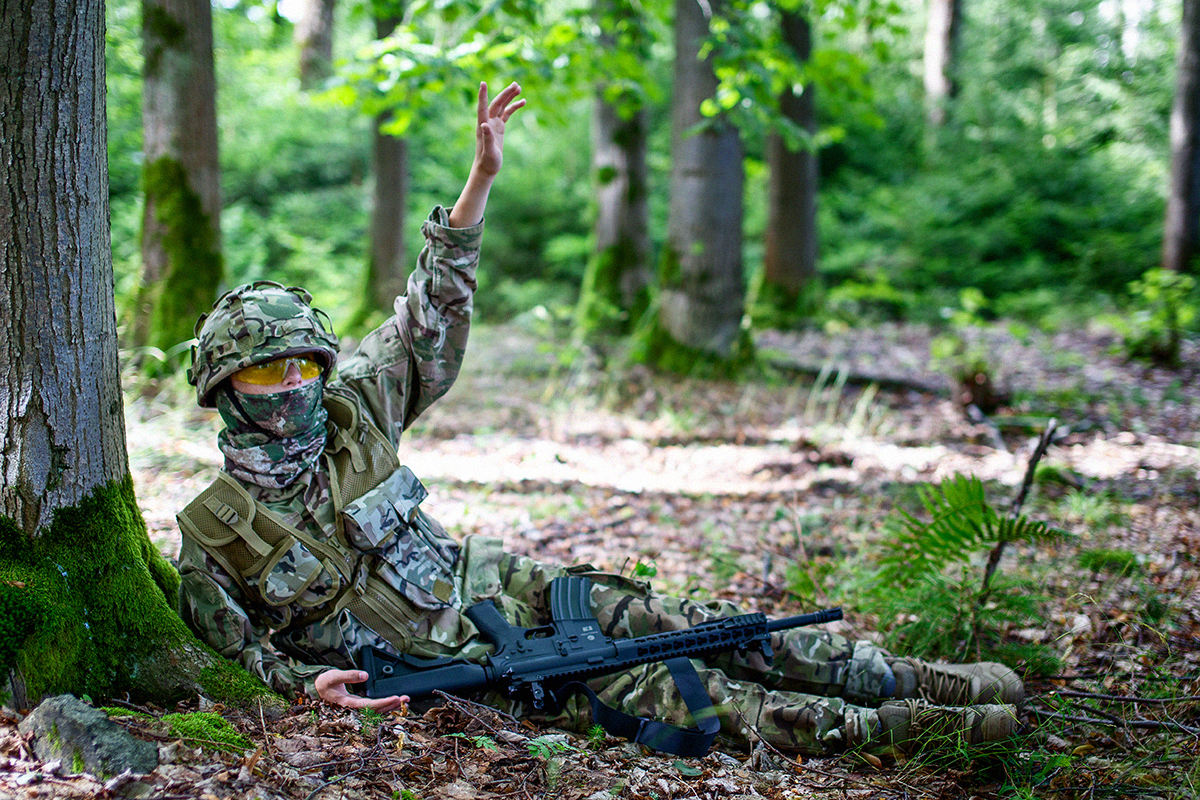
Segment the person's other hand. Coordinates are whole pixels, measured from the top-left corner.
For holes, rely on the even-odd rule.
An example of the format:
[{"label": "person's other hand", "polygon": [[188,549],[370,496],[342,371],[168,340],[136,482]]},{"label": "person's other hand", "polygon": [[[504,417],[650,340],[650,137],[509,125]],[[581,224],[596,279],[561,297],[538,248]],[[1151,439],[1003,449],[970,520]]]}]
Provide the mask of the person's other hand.
[{"label": "person's other hand", "polygon": [[321,699],[328,703],[354,709],[369,708],[384,713],[399,709],[410,701],[407,696],[394,696],[383,698],[368,698],[350,693],[346,688],[346,684],[360,683],[367,680],[368,674],[362,671],[330,669],[318,675],[315,681],[315,688]]},{"label": "person's other hand", "polygon": [[480,83],[477,107],[476,168],[485,175],[495,176],[499,171],[503,160],[503,142],[505,126],[511,115],[527,103],[524,99],[514,101],[521,90],[516,82],[511,83],[504,89],[489,103],[487,83]]}]

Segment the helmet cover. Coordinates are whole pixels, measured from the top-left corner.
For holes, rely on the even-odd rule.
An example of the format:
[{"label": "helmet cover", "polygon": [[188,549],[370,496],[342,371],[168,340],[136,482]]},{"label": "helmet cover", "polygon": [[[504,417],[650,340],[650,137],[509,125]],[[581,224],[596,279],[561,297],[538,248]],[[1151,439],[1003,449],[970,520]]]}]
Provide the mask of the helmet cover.
[{"label": "helmet cover", "polygon": [[324,364],[323,377],[328,380],[336,364],[338,341],[324,312],[311,306],[311,295],[300,287],[286,287],[274,281],[261,280],[229,290],[214,302],[212,311],[201,316],[195,326],[195,342],[192,347],[192,364],[188,371],[188,382],[197,387],[197,403],[203,407],[213,407],[213,392],[224,380],[245,367],[293,354],[315,353]]}]

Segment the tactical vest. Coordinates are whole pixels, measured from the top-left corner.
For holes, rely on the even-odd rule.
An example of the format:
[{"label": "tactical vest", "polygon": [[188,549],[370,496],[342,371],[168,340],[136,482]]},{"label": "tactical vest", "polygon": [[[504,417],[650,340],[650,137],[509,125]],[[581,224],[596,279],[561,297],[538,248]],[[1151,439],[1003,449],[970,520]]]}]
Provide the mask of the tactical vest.
[{"label": "tactical vest", "polygon": [[[237,480],[224,472],[177,516],[183,535],[190,537],[227,571],[248,599],[274,608],[283,621],[274,625],[280,632],[296,629],[346,609],[400,652],[408,650],[412,629],[424,609],[446,608],[459,602],[452,574],[458,551],[453,541],[436,535],[418,516],[418,505],[426,493],[409,468],[401,466],[395,449],[382,432],[359,414],[355,401],[328,390],[322,402],[329,414],[329,436],[325,450],[336,521],[336,533],[324,542],[290,525],[252,497]],[[369,548],[364,548],[356,521],[371,516],[369,527],[375,534],[373,543],[400,532],[407,536],[406,557],[398,567],[402,585],[400,592],[375,574]],[[318,597],[301,597],[319,580],[330,588]],[[400,492],[391,488],[394,482],[416,491]],[[306,613],[293,614],[294,607],[305,609]],[[364,510],[361,500],[372,498]],[[351,516],[343,513],[352,503]]]}]

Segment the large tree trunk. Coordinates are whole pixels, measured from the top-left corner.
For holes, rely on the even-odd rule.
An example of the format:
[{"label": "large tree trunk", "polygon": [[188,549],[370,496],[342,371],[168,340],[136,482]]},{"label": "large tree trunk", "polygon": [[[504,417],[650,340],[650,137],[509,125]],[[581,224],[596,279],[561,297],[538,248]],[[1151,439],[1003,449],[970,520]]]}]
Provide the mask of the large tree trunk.
[{"label": "large tree trunk", "polygon": [[143,176],[145,199],[142,235],[143,272],[134,343],[167,351],[192,338],[194,320],[212,305],[222,274],[219,221],[220,201],[211,5],[207,0],[143,0],[144,85],[143,92],[144,161]]},{"label": "large tree trunk", "polygon": [[[739,132],[723,118],[705,118],[700,112],[702,101],[713,97],[718,84],[710,61],[699,58],[699,48],[708,33],[707,5],[695,0],[676,0],[674,79],[672,118],[672,160],[667,247],[662,262],[659,322],[669,341],[695,352],[701,358],[724,362],[738,358],[746,340],[741,326],[744,301],[742,243],[744,164]],[[651,358],[666,367],[671,364]]]},{"label": "large tree trunk", "polygon": [[[815,275],[818,244],[817,214],[818,160],[816,151],[809,147],[789,148],[784,137],[772,133],[767,142],[768,186],[768,213],[765,237],[763,285],[771,303],[781,310],[792,308],[802,289]],[[816,128],[813,88],[810,83],[799,93],[789,90],[781,98],[781,109],[785,116],[803,130],[814,133]],[[811,29],[806,17],[784,11],[781,21],[784,40],[801,62],[807,61],[811,54]]]},{"label": "large tree trunk", "polygon": [[299,50],[299,74],[301,89],[307,92],[319,88],[333,73],[333,36],[335,0],[303,0],[295,26],[293,39]]},{"label": "large tree trunk", "polygon": [[929,0],[927,23],[924,45],[923,73],[927,122],[932,128],[940,127],[946,123],[948,102],[957,94],[957,83],[954,77],[955,63],[961,26],[962,0]]},{"label": "large tree trunk", "polygon": [[1192,267],[1197,251],[1200,220],[1200,0],[1183,0],[1183,20],[1178,48],[1175,96],[1170,121],[1171,162],[1163,244],[1162,267],[1169,270],[1184,271]]},{"label": "large tree trunk", "polygon": [[0,233],[0,433],[0,670],[20,707],[49,692],[71,691],[104,698],[125,690],[161,701],[199,688],[201,669],[236,675],[193,639],[167,601],[179,578],[149,542],[129,479],[119,378],[107,196],[107,160],[105,136],[104,17],[102,0],[0,0],[4,20],[0,35]]},{"label": "large tree trunk", "polygon": [[[618,334],[628,333],[647,308],[653,276],[648,216],[647,120],[644,108],[625,112],[604,99],[605,87],[600,86],[594,101],[592,127],[592,166],[597,185],[597,214],[594,226],[595,248],[587,268],[577,314],[577,328],[582,338],[599,329]],[[596,0],[597,15],[604,20],[617,13],[613,0]],[[614,47],[612,36],[603,39],[608,48]]]}]

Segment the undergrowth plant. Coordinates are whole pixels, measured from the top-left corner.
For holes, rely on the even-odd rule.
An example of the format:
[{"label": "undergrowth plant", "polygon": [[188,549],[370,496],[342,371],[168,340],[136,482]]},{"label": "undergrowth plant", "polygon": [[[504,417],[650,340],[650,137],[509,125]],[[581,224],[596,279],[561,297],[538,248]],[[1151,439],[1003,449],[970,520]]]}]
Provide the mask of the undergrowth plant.
[{"label": "undergrowth plant", "polygon": [[1039,647],[1021,647],[1003,643],[1002,631],[1011,624],[1026,624],[1037,617],[1042,597],[1031,580],[999,573],[996,568],[1003,548],[1011,544],[1032,544],[1068,536],[1065,532],[1015,512],[1003,516],[988,503],[982,481],[973,476],[957,475],[940,483],[917,487],[925,519],[899,508],[884,524],[887,534],[869,601],[885,622],[886,645],[915,656],[960,659],[998,658],[1010,662],[1018,660],[1039,671],[1051,665],[1049,652]]}]

